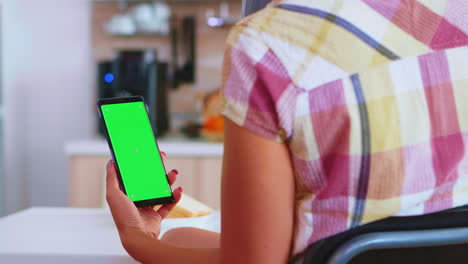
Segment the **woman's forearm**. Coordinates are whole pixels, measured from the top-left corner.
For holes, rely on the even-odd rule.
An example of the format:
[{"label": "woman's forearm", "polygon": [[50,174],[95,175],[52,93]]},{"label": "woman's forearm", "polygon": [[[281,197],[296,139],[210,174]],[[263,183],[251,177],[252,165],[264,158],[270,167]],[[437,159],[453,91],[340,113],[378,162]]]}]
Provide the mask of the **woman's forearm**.
[{"label": "woman's forearm", "polygon": [[127,251],[133,258],[142,263],[157,263],[162,264],[166,263],[183,264],[195,264],[199,263],[214,264],[220,263],[220,248],[180,248],[156,239],[153,239],[142,232],[121,232],[121,238],[123,245]]}]

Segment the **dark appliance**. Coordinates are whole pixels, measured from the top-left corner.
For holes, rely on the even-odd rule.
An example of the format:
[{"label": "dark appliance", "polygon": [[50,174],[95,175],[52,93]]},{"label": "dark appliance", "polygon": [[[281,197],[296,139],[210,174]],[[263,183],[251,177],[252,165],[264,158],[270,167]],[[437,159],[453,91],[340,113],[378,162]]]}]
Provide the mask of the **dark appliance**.
[{"label": "dark appliance", "polygon": [[[172,73],[172,87],[177,88],[182,83],[194,83],[196,75],[196,21],[194,16],[186,16],[182,18],[180,27],[173,27],[171,30],[172,59],[173,68]],[[179,54],[181,57],[182,65],[179,65]]]},{"label": "dark appliance", "polygon": [[[161,63],[156,60],[156,50],[121,50],[113,61],[101,62],[98,66],[98,98],[110,98],[114,97],[138,95],[144,97],[148,107],[150,121],[156,136],[163,136],[169,129],[169,117],[167,89],[167,63]],[[105,132],[101,124],[98,131],[102,134]]]},{"label": "dark appliance", "polygon": [[[139,95],[144,97],[147,104],[151,123],[154,129],[156,136],[162,136],[169,130],[170,122],[169,118],[168,93],[168,88],[176,89],[181,83],[194,83],[196,75],[196,20],[194,16],[185,16],[180,19],[180,23],[175,23],[171,29],[171,63],[162,62],[157,60],[157,55],[156,50],[152,49],[144,50],[118,50],[115,59],[98,63],[97,81],[98,89],[97,94],[98,98],[108,98],[124,96]],[[99,133],[104,135],[104,127],[99,123]],[[179,55],[181,56],[180,62],[179,66]]]}]

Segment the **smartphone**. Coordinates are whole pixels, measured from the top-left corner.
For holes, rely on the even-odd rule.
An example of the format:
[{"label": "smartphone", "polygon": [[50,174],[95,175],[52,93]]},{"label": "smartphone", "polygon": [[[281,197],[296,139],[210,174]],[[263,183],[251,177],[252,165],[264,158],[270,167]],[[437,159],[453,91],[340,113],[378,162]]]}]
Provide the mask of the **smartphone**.
[{"label": "smartphone", "polygon": [[142,97],[136,96],[126,97],[104,99],[97,100],[98,112],[105,129],[107,140],[116,169],[122,190],[134,203],[138,207],[172,203],[174,199],[157,143],[150,122],[146,106]]}]

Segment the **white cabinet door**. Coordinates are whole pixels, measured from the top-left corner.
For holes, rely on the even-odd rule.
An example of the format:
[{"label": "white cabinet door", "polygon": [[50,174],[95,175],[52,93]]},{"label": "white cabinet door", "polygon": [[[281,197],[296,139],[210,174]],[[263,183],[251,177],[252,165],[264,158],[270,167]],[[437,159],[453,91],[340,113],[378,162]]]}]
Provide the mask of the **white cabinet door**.
[{"label": "white cabinet door", "polygon": [[182,186],[183,192],[197,199],[196,194],[197,190],[195,184],[196,184],[198,172],[196,170],[196,160],[192,158],[168,158],[165,162],[165,168],[168,174],[172,169],[177,169],[179,172],[177,179],[174,185],[176,187]]},{"label": "white cabinet door", "polygon": [[69,158],[69,205],[73,207],[84,207],[97,208],[102,206],[103,202],[105,187],[105,166],[110,157],[104,156],[73,156]]},{"label": "white cabinet door", "polygon": [[197,186],[197,199],[198,199],[216,210],[220,210],[220,203],[221,199],[220,195],[221,185],[221,178],[222,162],[220,158],[206,158],[202,159],[199,159],[197,163],[198,167],[198,173],[197,177],[198,181],[195,186]]}]

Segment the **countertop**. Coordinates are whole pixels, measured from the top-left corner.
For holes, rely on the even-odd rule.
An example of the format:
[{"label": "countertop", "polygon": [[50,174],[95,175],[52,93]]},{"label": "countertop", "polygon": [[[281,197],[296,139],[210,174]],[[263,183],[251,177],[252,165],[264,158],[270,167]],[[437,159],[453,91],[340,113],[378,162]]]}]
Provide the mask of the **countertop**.
[{"label": "countertop", "polygon": [[[52,207],[33,207],[5,217],[0,218],[0,263],[46,263],[50,264],[61,263],[99,263],[128,264],[136,262],[128,256],[121,244],[109,210],[105,209],[64,208]],[[220,232],[220,212],[215,212],[210,215],[202,217],[173,219],[164,220],[161,227],[161,234],[170,229],[177,227],[194,227]]]},{"label": "countertop", "polygon": [[[223,143],[210,142],[199,140],[192,140],[184,138],[163,138],[158,140],[159,149],[167,153],[168,156],[173,157],[189,157],[193,158],[212,157],[222,157],[223,153]],[[95,139],[93,140],[79,140],[66,142],[64,149],[67,156],[110,156],[109,149],[107,143],[104,139]]]}]

